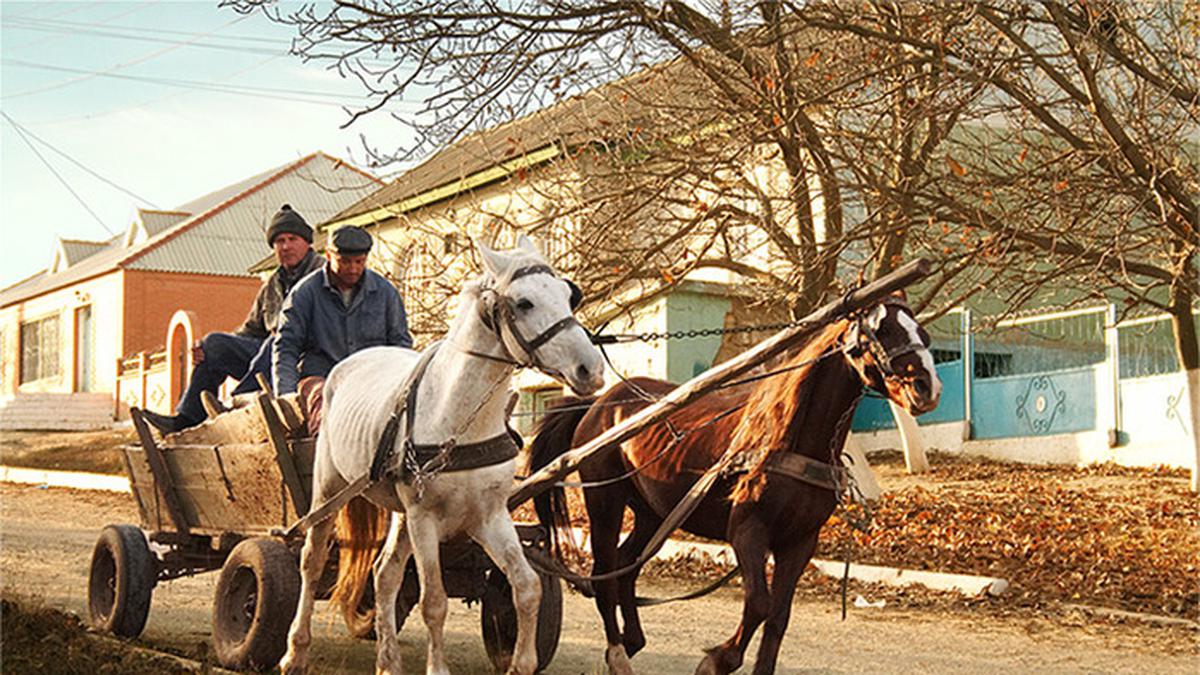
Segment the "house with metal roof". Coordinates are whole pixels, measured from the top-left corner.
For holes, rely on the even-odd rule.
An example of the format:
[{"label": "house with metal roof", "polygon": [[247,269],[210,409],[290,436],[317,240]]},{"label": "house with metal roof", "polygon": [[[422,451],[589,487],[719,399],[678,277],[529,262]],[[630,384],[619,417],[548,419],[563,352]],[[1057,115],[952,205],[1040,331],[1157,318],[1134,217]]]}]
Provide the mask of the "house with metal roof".
[{"label": "house with metal roof", "polygon": [[[264,236],[270,218],[281,205],[288,202],[311,223],[321,223],[377,190],[383,184],[371,175],[325,153],[315,153],[199,197],[168,211],[140,209],[125,231],[105,241],[59,240],[47,269],[0,291],[0,428],[73,428],[102,426],[111,422],[122,406],[114,398],[120,363],[140,353],[163,351],[170,322],[179,310],[187,313],[196,338],[208,332],[233,330],[244,318],[262,281],[248,269],[270,251]],[[178,381],[148,395],[142,403],[169,410],[183,381]]]}]

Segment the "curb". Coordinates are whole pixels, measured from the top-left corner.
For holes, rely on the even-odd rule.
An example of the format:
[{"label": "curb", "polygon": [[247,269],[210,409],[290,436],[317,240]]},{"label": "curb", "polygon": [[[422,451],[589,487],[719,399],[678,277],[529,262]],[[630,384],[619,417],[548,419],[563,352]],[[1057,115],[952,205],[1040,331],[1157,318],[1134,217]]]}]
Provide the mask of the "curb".
[{"label": "curb", "polygon": [[[1004,594],[1009,588],[1009,582],[1002,578],[915,570],[851,563],[849,577],[858,581],[896,586],[918,585],[935,590],[957,592],[970,596],[986,595],[997,596]],[[706,557],[718,563],[736,565],[736,557],[730,545],[684,541],[669,539],[657,553],[654,559],[668,561],[675,558]],[[845,562],[813,558],[810,563],[816,570],[828,576],[840,579],[845,568]],[[585,540],[581,528],[574,528],[574,537],[585,542],[584,548],[590,551],[590,543]]]},{"label": "curb", "polygon": [[[882,583],[893,586],[920,585],[934,590],[953,591],[972,596],[984,594],[995,596],[1005,594],[1010,582],[999,578],[915,570],[851,563],[849,577],[867,583]],[[30,469],[0,466],[0,482],[31,484],[43,486],[130,493],[130,483],[127,477],[89,473]],[[668,560],[678,557],[708,557],[717,562],[731,565],[736,564],[735,554],[728,545],[681,541],[669,539],[656,555],[655,559]],[[810,563],[822,574],[840,579],[844,569],[844,562],[814,559]],[[577,540],[584,541],[584,548],[590,550],[590,545],[580,528],[575,528],[574,535]]]},{"label": "curb", "polygon": [[27,484],[50,487],[58,487],[130,493],[130,480],[123,476],[78,472],[33,469],[0,465],[0,482]]}]

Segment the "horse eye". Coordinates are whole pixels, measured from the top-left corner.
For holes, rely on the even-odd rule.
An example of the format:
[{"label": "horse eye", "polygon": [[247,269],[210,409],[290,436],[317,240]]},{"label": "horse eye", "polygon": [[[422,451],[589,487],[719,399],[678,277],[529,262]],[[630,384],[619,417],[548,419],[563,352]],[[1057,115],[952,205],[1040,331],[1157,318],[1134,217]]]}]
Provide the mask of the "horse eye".
[{"label": "horse eye", "polygon": [[531,310],[534,306],[532,302],[527,299],[521,299],[516,303],[516,307],[520,310],[524,312]]}]

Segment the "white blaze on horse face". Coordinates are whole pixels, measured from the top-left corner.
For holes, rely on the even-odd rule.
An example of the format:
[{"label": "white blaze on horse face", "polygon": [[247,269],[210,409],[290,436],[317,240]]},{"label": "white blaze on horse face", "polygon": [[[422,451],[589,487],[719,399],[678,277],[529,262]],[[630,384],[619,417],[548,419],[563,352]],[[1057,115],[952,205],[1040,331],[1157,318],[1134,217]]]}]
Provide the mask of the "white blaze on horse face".
[{"label": "white blaze on horse face", "polygon": [[[581,396],[593,393],[603,386],[603,363],[602,356],[581,326],[571,326],[555,335],[537,349],[537,357],[544,367],[554,371],[564,383]],[[511,300],[517,303],[516,324],[527,340],[531,340],[573,313],[570,306],[570,289],[566,282],[549,274],[538,274],[519,278],[507,291]],[[524,303],[532,305],[530,309],[521,310]]]},{"label": "white blaze on horse face", "polygon": [[920,357],[922,365],[929,377],[931,391],[930,400],[937,401],[940,397],[942,386],[940,379],[937,373],[934,361],[929,349],[925,347],[921,339],[917,321],[905,311],[897,311],[897,321],[905,330],[911,343],[922,346],[916,352]]}]

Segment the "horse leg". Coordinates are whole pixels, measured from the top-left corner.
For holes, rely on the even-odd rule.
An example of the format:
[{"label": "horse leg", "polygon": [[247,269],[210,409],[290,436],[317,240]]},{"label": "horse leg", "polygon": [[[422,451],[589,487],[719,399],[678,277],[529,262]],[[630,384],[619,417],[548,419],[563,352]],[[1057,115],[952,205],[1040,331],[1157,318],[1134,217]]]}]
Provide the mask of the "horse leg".
[{"label": "horse leg", "polygon": [[448,607],[447,597],[443,585],[439,554],[440,540],[436,516],[413,509],[407,515],[409,537],[416,563],[420,584],[420,606],[428,634],[427,675],[448,675],[444,657],[444,625]]},{"label": "horse leg", "polygon": [[541,598],[541,581],[528,562],[508,511],[501,505],[478,527],[471,530],[470,535],[480,545],[507,578],[512,590],[513,602],[517,612],[517,639],[507,672],[516,675],[533,675],[537,667],[537,650],[536,643],[539,605]]},{"label": "horse leg", "polygon": [[396,598],[404,578],[404,572],[412,552],[403,513],[392,512],[388,536],[374,566],[375,594],[376,598],[375,627],[377,639],[377,653],[376,670],[379,675],[400,675],[402,671],[401,654],[397,640],[396,617]]},{"label": "horse leg", "polygon": [[[623,643],[627,656],[632,657],[644,647],[646,642],[636,601],[636,583],[641,567],[639,566],[628,574],[617,579],[619,603],[623,620]],[[635,509],[634,529],[618,549],[617,569],[634,563],[661,523],[661,519],[649,509]]]},{"label": "horse leg", "polygon": [[794,546],[783,552],[776,552],[775,567],[771,587],[771,607],[763,628],[763,633],[753,673],[757,675],[768,675],[774,672],[780,646],[789,622],[792,603],[797,582],[815,551],[818,539],[818,531]]},{"label": "horse leg", "polygon": [[710,649],[695,671],[699,675],[726,675],[742,666],[745,651],[755,631],[768,615],[771,600],[766,578],[766,566],[768,534],[762,523],[756,519],[747,519],[730,528],[731,542],[742,571],[744,590],[743,615],[740,623],[734,634],[722,644]]},{"label": "horse leg", "polygon": [[301,584],[299,605],[288,634],[288,649],[280,664],[281,673],[302,673],[306,671],[308,651],[311,643],[311,622],[315,601],[315,587],[323,573],[329,551],[329,541],[334,525],[333,519],[327,519],[314,525],[308,532],[301,552]]},{"label": "horse leg", "polygon": [[[618,542],[626,501],[623,495],[613,490],[602,489],[584,493],[591,529],[591,541],[593,556],[592,574],[599,574],[617,569]],[[623,644],[622,634],[617,621],[616,610],[619,602],[617,580],[610,579],[593,582],[595,601],[603,622],[607,644],[605,660],[612,675],[632,675],[633,671]]]}]

